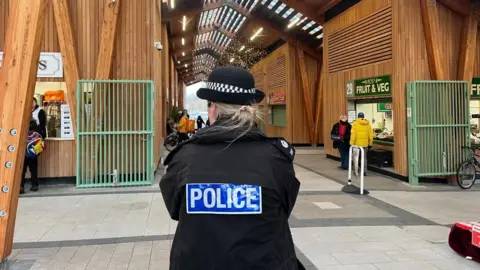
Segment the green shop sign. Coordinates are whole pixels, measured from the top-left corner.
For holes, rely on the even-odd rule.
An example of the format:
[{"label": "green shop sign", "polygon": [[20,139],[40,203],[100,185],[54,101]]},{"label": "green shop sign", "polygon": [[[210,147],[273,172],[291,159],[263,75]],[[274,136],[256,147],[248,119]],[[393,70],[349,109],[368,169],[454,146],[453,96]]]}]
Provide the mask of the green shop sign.
[{"label": "green shop sign", "polygon": [[393,107],[393,106],[392,102],[385,102],[383,103],[377,103],[377,111],[380,112],[388,112],[392,111]]},{"label": "green shop sign", "polygon": [[475,77],[472,79],[471,92],[471,98],[475,98],[478,99],[480,98],[480,77]]},{"label": "green shop sign", "polygon": [[386,96],[391,95],[391,75],[385,75],[371,78],[366,78],[354,80],[347,81],[346,88],[346,93],[347,97],[369,97]]}]

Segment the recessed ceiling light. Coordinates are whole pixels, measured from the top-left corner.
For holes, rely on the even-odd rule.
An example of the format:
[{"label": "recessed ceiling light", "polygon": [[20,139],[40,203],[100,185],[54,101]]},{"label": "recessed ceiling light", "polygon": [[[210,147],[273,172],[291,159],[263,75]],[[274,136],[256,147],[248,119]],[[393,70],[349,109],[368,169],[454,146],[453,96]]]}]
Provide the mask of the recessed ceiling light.
[{"label": "recessed ceiling light", "polygon": [[185,56],[185,52],[182,52],[182,56]]},{"label": "recessed ceiling light", "polygon": [[185,67],[189,66],[187,65],[189,64],[185,64]]},{"label": "recessed ceiling light", "polygon": [[178,61],[178,64],[180,64],[180,61]]},{"label": "recessed ceiling light", "polygon": [[186,29],[186,24],[187,24],[186,20],[186,16],[184,14],[183,19],[182,25],[183,23],[182,30],[185,31]]},{"label": "recessed ceiling light", "polygon": [[232,58],[230,59],[230,63],[234,62],[234,60],[236,59]]},{"label": "recessed ceiling light", "polygon": [[182,40],[182,45],[185,45],[185,39],[183,37],[182,39],[181,42]]},{"label": "recessed ceiling light", "polygon": [[245,49],[245,46],[242,46],[239,51],[241,52],[242,51]]},{"label": "recessed ceiling light", "polygon": [[171,0],[170,2],[171,4],[171,8],[174,9],[175,7],[175,0]]}]

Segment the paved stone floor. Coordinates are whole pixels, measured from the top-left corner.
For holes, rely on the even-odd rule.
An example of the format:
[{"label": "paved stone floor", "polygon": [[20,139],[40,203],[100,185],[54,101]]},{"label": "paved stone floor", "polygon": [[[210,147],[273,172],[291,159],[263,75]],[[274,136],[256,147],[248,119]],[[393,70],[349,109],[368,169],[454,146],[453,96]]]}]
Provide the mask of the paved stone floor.
[{"label": "paved stone floor", "polygon": [[[480,205],[480,192],[476,190],[466,192],[450,187],[424,186],[420,188],[372,174],[365,179],[375,178],[375,187],[368,196],[350,195],[341,192],[345,172],[328,175],[332,169],[319,172],[319,167],[336,167],[337,163],[302,152],[297,158],[296,174],[302,186],[290,223],[299,259],[310,269],[459,269],[480,269],[480,265],[460,257],[450,250],[447,243],[449,225],[459,220],[478,221],[480,213],[474,206]],[[177,224],[170,220],[156,183],[150,187],[127,189],[77,190],[68,186],[42,189],[39,194],[28,194],[20,199],[14,242],[14,250],[7,262],[8,269],[24,270],[37,269],[168,269],[168,259],[171,242]],[[312,163],[311,158],[322,164]]]}]

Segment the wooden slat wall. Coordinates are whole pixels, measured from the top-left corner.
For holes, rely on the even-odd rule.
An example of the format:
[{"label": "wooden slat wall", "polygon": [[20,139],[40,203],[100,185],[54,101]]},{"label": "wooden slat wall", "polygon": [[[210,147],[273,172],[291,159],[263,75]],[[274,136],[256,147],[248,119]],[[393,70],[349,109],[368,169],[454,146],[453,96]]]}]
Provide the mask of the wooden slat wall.
[{"label": "wooden slat wall", "polygon": [[[395,173],[404,176],[408,175],[406,115],[406,83],[415,80],[431,80],[430,69],[428,64],[426,44],[419,0],[405,0],[401,1],[385,0],[364,0],[324,25],[325,37],[325,54],[324,65],[329,65],[329,56],[333,53],[329,47],[329,39],[332,34],[345,28],[377,12],[391,7],[392,13],[392,59],[378,63],[365,65],[339,72],[327,72],[325,78],[325,90],[323,126],[323,132],[324,138],[328,138],[331,127],[338,119],[339,114],[346,113],[345,82],[351,79],[376,76],[384,74],[392,74],[392,97],[394,106],[393,110],[395,139],[394,152]],[[445,65],[448,79],[455,80],[457,75],[460,40],[460,35],[462,31],[462,21],[461,16],[436,1],[439,16],[441,37],[442,42],[437,46],[441,46],[442,54],[445,58]],[[326,142],[325,149],[327,154],[338,156],[338,152],[332,148],[331,142]],[[475,74],[480,74],[480,58],[477,54]],[[480,46],[477,50],[480,52]]]},{"label": "wooden slat wall", "polygon": [[[156,1],[144,0],[122,1],[117,30],[117,39],[114,52],[111,79],[154,79],[158,102],[156,102],[155,118],[156,132],[161,132],[164,124],[159,115],[164,111],[164,104],[161,104],[162,90],[162,83],[163,79],[161,65],[154,67],[154,61],[160,61],[164,55],[168,55],[168,41],[162,40],[164,50],[160,52],[153,48],[154,36],[152,31],[154,22],[160,23],[162,21],[154,18],[154,10],[158,10]],[[72,22],[72,28],[77,47],[78,65],[81,79],[91,79],[95,78],[95,73],[99,49],[99,44],[105,6],[105,1],[93,0],[69,0],[69,10]],[[75,149],[72,141],[47,141],[47,149],[40,159],[40,177],[62,177],[75,175]],[[49,0],[47,9],[44,40],[42,44],[42,52],[60,52],[52,4]],[[9,0],[0,0],[0,51],[3,51],[8,14]],[[155,136],[155,160],[160,158],[160,144],[161,136]],[[38,81],[63,81],[63,78],[39,78]],[[168,85],[169,79],[166,75],[166,80]]]},{"label": "wooden slat wall", "polygon": [[[295,144],[308,144],[310,141],[304,105],[303,93],[301,88],[300,76],[297,64],[295,47],[289,44],[286,44],[273,52],[250,69],[255,79],[256,87],[262,89],[266,94],[283,89],[286,93],[287,103],[287,127],[281,127],[273,126],[268,124],[268,106],[265,99],[263,103],[264,107],[264,119],[265,133],[269,136],[280,136]],[[317,90],[318,62],[307,55],[305,55],[309,79],[312,89]]]},{"label": "wooden slat wall", "polygon": [[[329,72],[330,55],[335,55],[335,51],[331,51],[329,46],[330,42],[330,36],[335,33],[371,16],[378,11],[390,9],[392,0],[364,0],[349,9],[337,17],[325,23],[324,28],[324,61],[323,65],[327,68],[324,81],[323,116],[323,135],[326,153],[338,157],[339,155],[337,150],[333,148],[329,134],[333,124],[338,121],[339,115],[346,114],[346,103],[345,84],[347,80],[358,78],[367,77],[385,74],[393,74],[393,61],[392,59],[373,64],[361,66],[338,72]],[[395,124],[395,135],[400,136],[397,132],[397,127]]]},{"label": "wooden slat wall", "polygon": [[75,146],[74,141],[59,141],[47,140],[45,143],[46,149],[39,158],[39,170],[38,175],[40,178],[61,177],[70,177],[75,175],[76,157],[76,150]]},{"label": "wooden slat wall", "polygon": [[459,55],[460,54],[461,38],[463,21],[463,17],[459,14],[448,8],[439,2],[437,0],[437,8],[440,25],[440,34],[441,46],[443,58],[445,62],[445,72],[448,80],[456,80],[458,76],[457,75]]},{"label": "wooden slat wall", "polygon": [[[162,155],[161,150],[163,137],[163,133],[165,128],[165,118],[162,101],[164,95],[162,89],[162,52],[155,49],[151,50],[152,54],[152,74],[154,82],[155,89],[155,93],[154,97],[155,99],[154,119],[155,127],[154,146],[155,150],[154,159],[156,165],[160,160]],[[161,10],[160,11],[157,1],[151,1],[151,5],[150,10],[152,18],[152,42],[161,41],[163,44],[162,37]]]},{"label": "wooden slat wall", "polygon": [[388,60],[392,58],[392,8],[388,6],[360,20],[353,24],[339,30],[331,33],[328,40],[328,44],[329,72],[336,72]]},{"label": "wooden slat wall", "polygon": [[[479,77],[480,77],[480,34],[477,35],[476,50],[476,54],[474,66],[474,76]],[[479,25],[479,31],[480,29],[480,23]]]},{"label": "wooden slat wall", "polygon": [[[292,115],[290,115],[292,126],[292,133],[293,141],[297,144],[310,144],[310,138],[305,107],[305,101],[303,96],[301,76],[298,61],[298,56],[296,52],[296,48],[293,46],[289,46],[289,54],[290,54],[288,67],[289,69],[290,94],[288,97],[291,101]],[[311,97],[312,103],[316,102],[316,98],[318,79],[318,61],[307,54],[304,54],[307,70],[307,74],[312,96]],[[323,144],[323,140],[320,139],[318,143]],[[314,103],[311,108],[315,108]]]}]

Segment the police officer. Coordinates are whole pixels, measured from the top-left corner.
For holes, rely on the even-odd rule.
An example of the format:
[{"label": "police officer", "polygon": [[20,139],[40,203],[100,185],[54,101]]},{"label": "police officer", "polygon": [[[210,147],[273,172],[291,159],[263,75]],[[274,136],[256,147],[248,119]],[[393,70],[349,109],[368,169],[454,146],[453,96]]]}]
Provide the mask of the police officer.
[{"label": "police officer", "polygon": [[256,110],[249,105],[261,102],[265,93],[255,88],[254,77],[245,69],[233,67],[219,67],[212,72],[205,87],[198,90],[197,97],[208,101],[208,112],[209,120],[212,125],[201,130],[189,140],[182,143],[169,154],[165,161],[168,170],[161,181],[160,186],[166,206],[172,219],[179,221],[174,239],[170,256],[170,270],[244,270],[255,269],[278,270],[291,270],[304,269],[296,256],[288,220],[293,208],[298,194],[300,183],[296,178],[293,163],[295,151],[287,141],[281,138],[270,138],[254,127],[257,116]]}]

